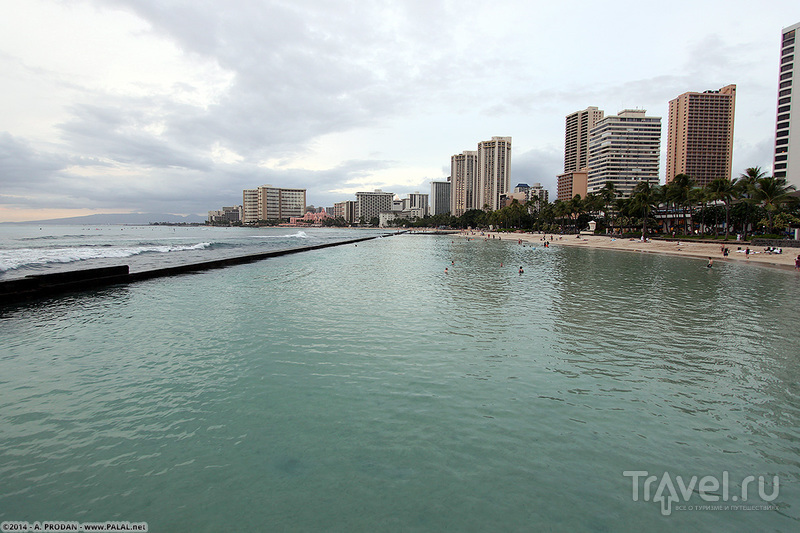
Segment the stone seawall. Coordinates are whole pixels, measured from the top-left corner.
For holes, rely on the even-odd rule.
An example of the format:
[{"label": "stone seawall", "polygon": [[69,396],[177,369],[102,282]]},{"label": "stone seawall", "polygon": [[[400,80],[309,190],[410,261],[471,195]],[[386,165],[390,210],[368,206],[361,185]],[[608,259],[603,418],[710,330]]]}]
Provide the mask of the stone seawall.
[{"label": "stone seawall", "polygon": [[790,248],[800,248],[800,240],[769,239],[754,238],[751,242],[751,246],[756,247]]},{"label": "stone seawall", "polygon": [[86,269],[48,274],[30,275],[22,278],[5,281],[0,281],[0,306],[65,293],[96,289],[112,285],[131,283],[161,277],[167,277],[259,261],[274,257],[360,242],[393,235],[385,234],[316,245],[297,247],[254,254],[176,266],[159,269],[130,273],[128,265]]}]

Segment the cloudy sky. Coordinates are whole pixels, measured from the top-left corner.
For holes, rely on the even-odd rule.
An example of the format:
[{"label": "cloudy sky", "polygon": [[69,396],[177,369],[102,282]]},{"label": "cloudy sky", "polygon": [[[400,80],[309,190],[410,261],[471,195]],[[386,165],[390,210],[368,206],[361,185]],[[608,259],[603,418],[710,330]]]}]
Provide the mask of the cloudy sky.
[{"label": "cloudy sky", "polygon": [[512,182],[542,182],[555,195],[555,176],[563,169],[564,116],[594,104],[610,115],[626,108],[646,109],[649,115],[665,117],[669,100],[682,93],[737,84],[734,174],[754,165],[771,169],[781,28],[800,22],[798,0],[773,0],[764,6],[750,0],[676,0],[656,6],[641,1],[433,0],[0,0],[0,221],[17,221],[100,213],[143,212],[200,213],[241,202],[241,189],[265,185],[308,188],[308,202],[318,206],[354,198],[355,191],[379,188],[401,195],[416,191],[429,192],[429,181],[447,178],[451,156],[494,136],[512,136]]}]

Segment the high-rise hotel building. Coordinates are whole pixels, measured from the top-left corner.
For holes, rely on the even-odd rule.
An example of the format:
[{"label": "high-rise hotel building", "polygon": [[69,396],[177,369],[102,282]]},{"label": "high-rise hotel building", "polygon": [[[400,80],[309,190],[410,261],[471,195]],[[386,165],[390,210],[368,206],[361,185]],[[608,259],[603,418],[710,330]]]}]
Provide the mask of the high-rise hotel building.
[{"label": "high-rise hotel building", "polygon": [[574,112],[566,116],[565,129],[564,172],[557,177],[557,199],[564,201],[572,199],[575,195],[586,196],[587,190],[588,141],[590,131],[598,122],[604,118],[604,112],[596,107],[591,106],[584,110]]},{"label": "high-rise hotel building", "polygon": [[373,192],[356,192],[356,222],[370,223],[373,218],[377,218],[381,212],[392,211],[394,194],[390,192],[384,192],[378,188]]},{"label": "high-rise hotel building", "polygon": [[258,189],[245,189],[243,192],[243,199],[242,222],[245,224],[253,224],[260,220],[259,206],[258,197],[259,199]]},{"label": "high-rise hotel building", "polygon": [[305,211],[306,203],[306,189],[293,189],[273,187],[269,185],[264,185],[254,189],[243,190],[243,223],[254,223],[260,220],[283,220],[292,217],[302,217]]},{"label": "high-rise hotel building", "polygon": [[493,137],[488,141],[479,142],[477,151],[467,151],[451,156],[451,215],[460,216],[470,209],[483,209],[487,207],[491,210],[501,209],[500,196],[510,193],[511,137]]},{"label": "high-rise hotel building", "polygon": [[607,182],[611,182],[623,197],[629,197],[638,183],[646,180],[657,186],[659,179],[659,170],[661,127],[661,117],[646,117],[646,110],[623,110],[615,116],[608,116],[599,121],[590,132],[588,143],[588,193],[597,193]]},{"label": "high-rise hotel building", "polygon": [[463,153],[451,156],[451,201],[450,211],[453,216],[461,216],[468,210],[476,208],[477,203],[476,199],[477,179],[477,151],[464,151]]},{"label": "high-rise hotel building", "polygon": [[[800,102],[793,94],[793,78],[796,53],[796,37],[800,27],[799,23],[782,29],[776,128],[773,175],[780,178],[785,178],[789,184],[800,189],[800,110],[798,106]],[[794,97],[795,103],[791,105]]]},{"label": "high-rise hotel building", "polygon": [[451,212],[451,184],[448,180],[443,182],[437,181],[431,181],[430,206],[430,215],[437,215]]},{"label": "high-rise hotel building", "polygon": [[732,84],[715,91],[695,92],[686,92],[669,102],[668,137],[666,168],[666,183],[670,183],[676,175],[685,174],[693,178],[698,186],[704,187],[717,178],[732,179],[732,161],[736,86]]},{"label": "high-rise hotel building", "polygon": [[478,144],[477,157],[478,180],[477,203],[477,208],[482,209],[487,206],[492,211],[502,208],[500,197],[510,192],[511,137],[492,137],[491,141],[483,141]]},{"label": "high-rise hotel building", "polygon": [[588,138],[590,130],[601,120],[604,118],[604,111],[600,110],[597,107],[591,106],[586,109],[581,111],[577,111],[567,116],[565,122],[565,142],[564,173],[583,169],[587,167],[588,155]]}]

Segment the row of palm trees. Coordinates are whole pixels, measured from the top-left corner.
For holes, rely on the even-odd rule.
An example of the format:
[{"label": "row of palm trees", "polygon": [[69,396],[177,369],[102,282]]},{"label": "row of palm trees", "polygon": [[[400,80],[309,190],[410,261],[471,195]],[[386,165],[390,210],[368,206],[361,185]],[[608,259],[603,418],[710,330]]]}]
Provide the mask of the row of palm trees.
[{"label": "row of palm trees", "polygon": [[[630,227],[631,219],[640,219],[642,233],[646,234],[649,226],[655,226],[654,216],[658,215],[662,221],[676,221],[671,230],[685,235],[695,233],[695,218],[699,217],[701,221],[699,228],[704,234],[710,226],[719,235],[719,224],[716,220],[709,224],[709,214],[717,217],[722,206],[725,214],[724,232],[726,238],[731,233],[731,209],[737,208],[737,222],[745,238],[752,228],[766,226],[769,233],[774,233],[776,217],[780,215],[780,223],[784,228],[790,223],[800,223],[798,209],[798,197],[792,194],[796,190],[785,179],[772,177],[758,167],[748,169],[737,178],[731,180],[720,178],[713,181],[704,187],[698,187],[690,176],[680,173],[668,184],[661,186],[648,182],[639,182],[629,198],[621,198],[613,183],[609,182],[596,193],[590,193],[584,198],[577,196],[567,201],[556,200],[553,204],[538,205],[538,218],[544,220],[555,219],[563,229],[571,226],[578,230],[584,225],[579,223],[589,215],[601,218],[612,234],[621,225]],[[537,204],[529,201],[528,206],[535,209]]]}]

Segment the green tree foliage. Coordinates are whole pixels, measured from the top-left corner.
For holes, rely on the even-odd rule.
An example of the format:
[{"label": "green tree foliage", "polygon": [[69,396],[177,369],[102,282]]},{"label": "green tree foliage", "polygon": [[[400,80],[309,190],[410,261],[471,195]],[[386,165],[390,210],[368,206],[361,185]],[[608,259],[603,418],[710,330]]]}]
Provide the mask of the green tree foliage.
[{"label": "green tree foliage", "polygon": [[612,233],[658,230],[660,223],[662,231],[672,231],[669,220],[681,219],[676,228],[686,235],[700,231],[704,234],[719,234],[723,216],[725,237],[734,232],[746,235],[762,226],[771,232],[775,229],[783,229],[800,216],[800,206],[794,188],[788,185],[785,180],[770,177],[758,167],[749,168],[735,180],[721,178],[714,180],[705,187],[698,187],[689,175],[678,175],[669,184],[661,186],[648,182],[639,183],[630,198],[622,198],[612,183],[582,198],[579,194],[566,201],[556,200],[551,203],[534,199],[523,204],[515,200],[509,205],[494,211],[487,208],[470,210],[458,217],[449,214],[430,216],[414,220],[396,219],[394,225],[410,227],[436,227],[485,229],[491,226],[508,230],[517,229],[550,232],[576,233],[587,228],[589,221],[593,219]]}]

